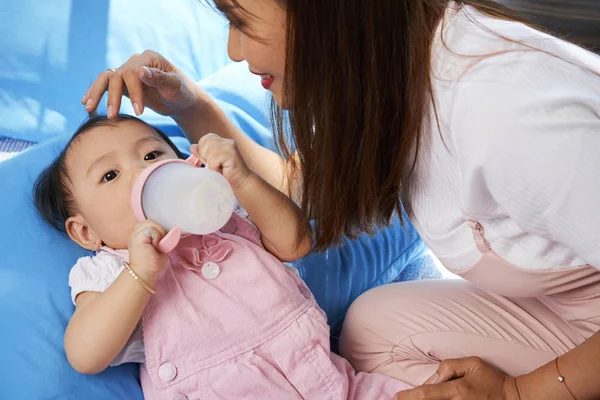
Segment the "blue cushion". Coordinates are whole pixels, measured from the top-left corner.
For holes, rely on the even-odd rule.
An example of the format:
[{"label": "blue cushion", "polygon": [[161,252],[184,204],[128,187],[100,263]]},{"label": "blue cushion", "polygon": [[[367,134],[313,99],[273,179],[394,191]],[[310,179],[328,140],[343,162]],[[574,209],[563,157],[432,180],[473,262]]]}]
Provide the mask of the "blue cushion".
[{"label": "blue cushion", "polygon": [[0,180],[2,184],[0,200],[0,220],[3,228],[0,232],[0,324],[0,353],[3,361],[0,367],[0,399],[35,399],[50,398],[73,399],[142,399],[137,378],[138,374],[136,365],[128,365],[110,369],[96,376],[86,376],[76,373],[67,362],[63,347],[63,336],[66,325],[73,311],[67,279],[72,262],[85,252],[45,225],[35,214],[31,193],[32,183],[41,171],[65,144],[68,138],[63,136],[37,146],[10,160],[0,163]]},{"label": "blue cushion", "polygon": [[59,0],[48,1],[36,0],[23,0],[2,3],[0,31],[0,137],[4,136],[36,142],[64,133],[73,132],[84,116],[80,101],[86,89],[103,69],[119,66],[133,54],[149,48],[159,51],[194,80],[200,80],[229,63],[226,52],[227,29],[225,21],[217,14],[196,0],[143,0],[81,1]]},{"label": "blue cushion", "polygon": [[[329,249],[323,254],[313,253],[295,263],[301,275],[313,293],[317,301],[326,312],[331,327],[334,344],[341,330],[343,319],[350,304],[361,294],[370,289],[396,280],[404,271],[406,267],[412,264],[420,266],[419,262],[425,258],[425,246],[409,222],[404,228],[396,216],[390,228],[376,231],[373,236],[363,234],[356,240],[345,239],[342,246]],[[436,268],[428,267],[427,271],[420,269],[411,273],[424,274],[426,278],[438,277]],[[405,279],[423,277],[418,275],[411,276],[405,275]]]}]

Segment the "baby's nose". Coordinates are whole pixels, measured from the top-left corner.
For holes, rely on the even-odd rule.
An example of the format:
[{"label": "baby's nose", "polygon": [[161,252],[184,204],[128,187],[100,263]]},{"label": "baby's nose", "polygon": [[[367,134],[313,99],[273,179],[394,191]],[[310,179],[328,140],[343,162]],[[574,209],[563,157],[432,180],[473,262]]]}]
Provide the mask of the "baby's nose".
[{"label": "baby's nose", "polygon": [[133,165],[132,166],[130,175],[130,179],[133,183],[134,182],[142,172],[142,171],[148,167],[148,164],[145,162],[137,162]]}]

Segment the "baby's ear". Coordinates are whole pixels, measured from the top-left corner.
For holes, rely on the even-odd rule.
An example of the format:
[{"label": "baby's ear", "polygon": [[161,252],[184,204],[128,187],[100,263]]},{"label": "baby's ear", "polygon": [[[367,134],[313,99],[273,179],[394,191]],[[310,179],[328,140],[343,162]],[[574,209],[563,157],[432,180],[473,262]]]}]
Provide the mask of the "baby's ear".
[{"label": "baby's ear", "polygon": [[69,217],[65,223],[65,228],[67,233],[72,240],[85,249],[95,251],[99,250],[102,246],[102,242],[98,236],[89,226],[84,217],[80,214],[72,217]]}]

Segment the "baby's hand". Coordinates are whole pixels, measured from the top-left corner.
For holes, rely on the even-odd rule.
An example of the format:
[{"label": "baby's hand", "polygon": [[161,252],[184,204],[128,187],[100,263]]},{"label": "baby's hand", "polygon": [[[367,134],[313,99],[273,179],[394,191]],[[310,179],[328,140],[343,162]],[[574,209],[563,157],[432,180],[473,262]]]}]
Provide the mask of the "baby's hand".
[{"label": "baby's hand", "polygon": [[158,224],[150,220],[146,220],[138,224],[130,237],[128,246],[130,257],[130,264],[135,273],[150,286],[154,287],[160,276],[167,264],[167,256],[159,252],[156,248],[161,240],[165,235],[164,229]]},{"label": "baby's hand", "polygon": [[192,145],[190,149],[192,153],[204,163],[206,167],[214,170],[222,174],[228,181],[234,190],[242,185],[251,172],[242,157],[234,141],[222,138],[220,136],[211,133],[202,137],[197,145]]}]

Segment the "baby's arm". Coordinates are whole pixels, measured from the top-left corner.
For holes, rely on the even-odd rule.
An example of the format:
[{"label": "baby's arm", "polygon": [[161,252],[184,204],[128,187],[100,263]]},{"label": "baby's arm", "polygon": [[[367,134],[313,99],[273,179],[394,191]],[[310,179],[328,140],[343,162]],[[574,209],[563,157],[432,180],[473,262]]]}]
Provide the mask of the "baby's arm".
[{"label": "baby's arm", "polygon": [[68,325],[65,335],[65,350],[71,366],[80,373],[89,374],[96,374],[106,369],[122,350],[131,336],[139,321],[150,296],[148,292],[125,271],[124,271],[106,291],[101,293],[93,292],[85,292],[77,296],[76,303],[76,310]]},{"label": "baby's arm", "polygon": [[[290,261],[298,259],[306,255],[312,248],[312,231],[308,220],[303,217],[300,209],[290,198],[278,190],[248,168],[240,154],[235,143],[231,140],[224,139],[214,134],[208,134],[201,139],[197,146],[191,146],[192,153],[205,162],[206,166],[219,172],[228,180],[238,200],[248,213],[251,219],[261,232],[263,243],[268,251],[283,261]],[[302,237],[298,238],[299,231],[303,232]]]},{"label": "baby's arm", "polygon": [[[76,297],[76,310],[68,325],[65,335],[65,350],[70,363],[77,372],[88,374],[96,374],[106,369],[122,350],[134,331],[150,298],[150,294],[141,283],[135,280],[127,271],[123,271],[105,292],[85,292]],[[164,235],[164,229],[150,221],[145,221],[137,226],[132,235],[129,244],[131,269],[149,286],[154,288],[162,270],[166,265],[166,257],[155,250],[155,246]]]},{"label": "baby's arm", "polygon": [[[303,257],[310,252],[313,243],[311,226],[303,217],[300,209],[291,199],[272,186],[256,174],[251,172],[248,176],[234,191],[238,200],[248,213],[251,219],[256,225],[261,233],[263,244],[268,251],[283,261],[292,261]],[[303,234],[298,242],[298,236],[299,228],[303,230]]]}]

